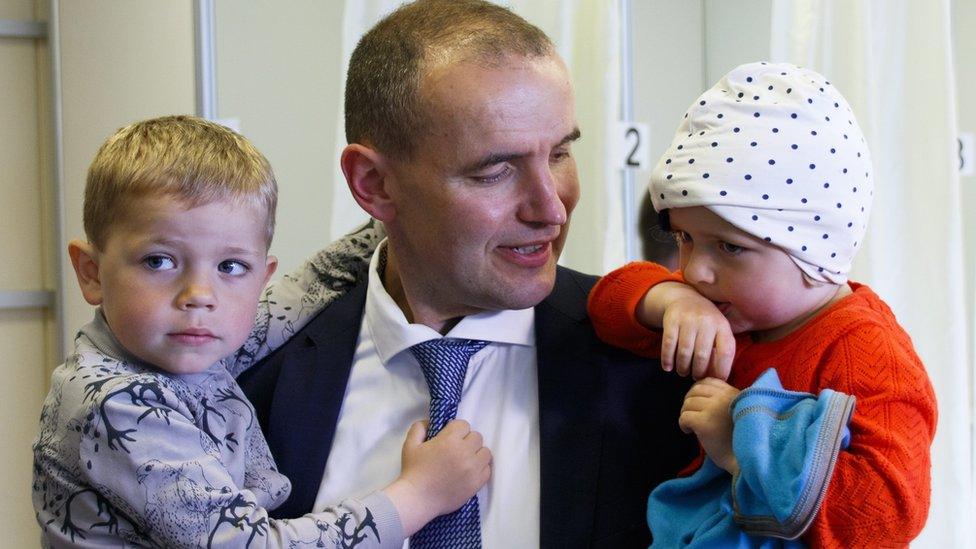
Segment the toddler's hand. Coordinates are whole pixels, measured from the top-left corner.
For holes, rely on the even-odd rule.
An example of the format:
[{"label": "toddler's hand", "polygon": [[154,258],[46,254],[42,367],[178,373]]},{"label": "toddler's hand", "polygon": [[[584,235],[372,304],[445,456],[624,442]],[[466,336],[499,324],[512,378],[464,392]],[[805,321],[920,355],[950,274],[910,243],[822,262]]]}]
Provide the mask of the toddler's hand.
[{"label": "toddler's hand", "polygon": [[713,462],[733,475],[738,472],[738,462],[732,450],[732,436],[733,426],[730,405],[739,393],[739,390],[721,380],[714,378],[705,378],[695,383],[686,395],[679,419],[679,426],[686,433],[694,432],[705,451]]},{"label": "toddler's hand", "polygon": [[424,441],[426,434],[426,423],[416,421],[408,431],[402,450],[402,465],[400,477],[384,490],[399,512],[405,535],[409,536],[435,517],[454,511],[470,499],[489,480],[491,473],[491,453],[483,444],[482,436],[471,429],[469,424],[462,420],[452,420],[432,439]]},{"label": "toddler's hand", "polygon": [[690,286],[675,282],[666,282],[654,286],[644,297],[640,308],[646,311],[654,309],[660,311],[662,335],[661,364],[666,371],[676,370],[680,376],[692,375],[695,380],[706,376],[727,379],[735,352],[735,340],[728,321],[713,303]]}]

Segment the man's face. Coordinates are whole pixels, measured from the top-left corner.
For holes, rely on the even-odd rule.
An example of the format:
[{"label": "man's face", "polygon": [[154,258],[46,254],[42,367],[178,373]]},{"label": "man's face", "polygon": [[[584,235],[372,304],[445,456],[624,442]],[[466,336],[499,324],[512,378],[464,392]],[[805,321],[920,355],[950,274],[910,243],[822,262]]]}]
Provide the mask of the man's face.
[{"label": "man's face", "polygon": [[579,183],[571,146],[579,135],[575,120],[572,87],[565,67],[557,57],[536,58],[509,57],[493,64],[470,62],[442,63],[428,68],[421,85],[421,97],[429,124],[410,158],[391,162],[389,192],[396,209],[391,220],[386,220],[391,240],[391,257],[416,322],[441,321],[486,310],[519,309],[535,306],[550,293],[554,283],[556,263],[565,241],[570,215],[579,198]]}]

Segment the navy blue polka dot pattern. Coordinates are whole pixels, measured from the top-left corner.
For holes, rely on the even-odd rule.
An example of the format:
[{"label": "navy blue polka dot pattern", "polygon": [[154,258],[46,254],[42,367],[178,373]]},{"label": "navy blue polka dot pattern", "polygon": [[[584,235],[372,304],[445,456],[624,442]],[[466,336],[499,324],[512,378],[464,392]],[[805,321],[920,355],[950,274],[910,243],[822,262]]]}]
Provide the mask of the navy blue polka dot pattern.
[{"label": "navy blue polka dot pattern", "polygon": [[678,207],[705,206],[733,225],[786,251],[805,274],[816,280],[839,283],[845,280],[868,220],[873,192],[872,170],[868,148],[851,109],[842,95],[817,72],[787,64],[753,63],[737,67],[695,101],[685,115],[667,152],[654,170],[650,186],[652,201],[657,211]]},{"label": "navy blue polka dot pattern", "polygon": [[[456,416],[468,364],[472,356],[485,347],[489,342],[474,340],[443,338],[430,340],[413,346],[409,349],[419,363],[431,394],[427,439],[432,438],[451,420]],[[429,549],[440,548],[481,549],[480,520],[480,510],[477,496],[474,496],[457,511],[437,517],[410,538],[410,548]]]}]

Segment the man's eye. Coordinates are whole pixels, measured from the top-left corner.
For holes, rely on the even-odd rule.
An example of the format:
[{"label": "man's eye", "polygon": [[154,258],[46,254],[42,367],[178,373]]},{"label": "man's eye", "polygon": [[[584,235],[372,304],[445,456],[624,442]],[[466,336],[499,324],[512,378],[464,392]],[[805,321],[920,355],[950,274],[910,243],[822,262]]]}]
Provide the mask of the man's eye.
[{"label": "man's eye", "polygon": [[486,175],[477,175],[473,176],[474,179],[482,183],[494,183],[500,181],[506,177],[511,173],[512,169],[510,166],[506,165]]},{"label": "man's eye", "polygon": [[740,253],[743,249],[742,247],[732,244],[725,242],[721,242],[718,247],[724,252],[733,255]]},{"label": "man's eye", "polygon": [[163,255],[151,255],[143,258],[143,264],[152,271],[160,271],[169,270],[175,268],[175,263],[170,257]]},{"label": "man's eye", "polygon": [[242,262],[235,260],[224,260],[218,266],[218,271],[221,273],[233,276],[239,276],[245,274],[250,270],[248,266]]}]

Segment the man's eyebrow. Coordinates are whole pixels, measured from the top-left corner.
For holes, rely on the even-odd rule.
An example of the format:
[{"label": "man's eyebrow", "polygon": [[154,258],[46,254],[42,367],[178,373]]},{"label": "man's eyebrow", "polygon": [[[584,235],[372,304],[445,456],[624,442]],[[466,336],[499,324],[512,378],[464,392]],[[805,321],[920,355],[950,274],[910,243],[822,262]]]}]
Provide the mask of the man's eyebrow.
[{"label": "man's eyebrow", "polygon": [[572,131],[563,138],[559,143],[559,145],[563,145],[569,143],[574,142],[580,139],[581,135],[580,129],[576,126]]},{"label": "man's eyebrow", "polygon": [[[489,166],[514,160],[526,155],[523,153],[492,153],[472,163],[464,168],[463,173],[469,173],[478,171]],[[577,126],[557,143],[556,147],[562,146],[577,141],[582,134]]]}]

